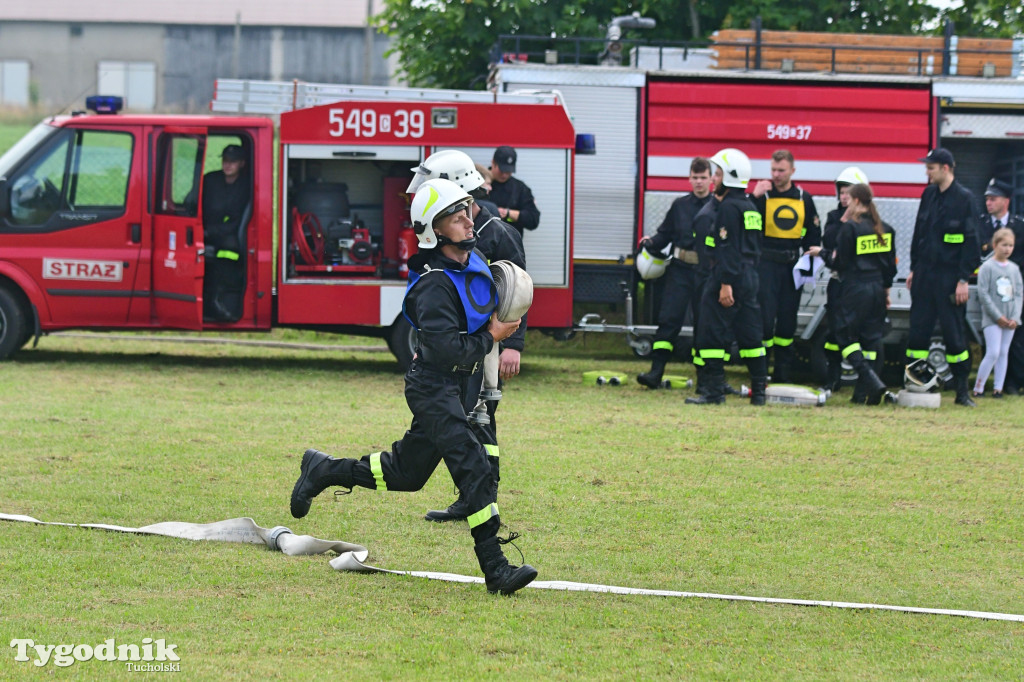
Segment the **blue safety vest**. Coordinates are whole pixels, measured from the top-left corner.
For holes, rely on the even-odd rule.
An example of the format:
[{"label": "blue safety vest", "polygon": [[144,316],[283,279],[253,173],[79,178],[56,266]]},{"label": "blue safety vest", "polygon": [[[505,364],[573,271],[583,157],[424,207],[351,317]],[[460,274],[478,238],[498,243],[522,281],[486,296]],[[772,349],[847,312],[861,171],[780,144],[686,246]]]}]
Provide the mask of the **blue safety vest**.
[{"label": "blue safety vest", "polygon": [[[443,270],[455,286],[463,305],[469,333],[474,333],[487,324],[491,315],[497,306],[498,300],[497,292],[489,267],[475,250],[470,255],[467,267],[462,270]],[[405,303],[411,290],[422,277],[437,270],[428,270],[424,275],[410,271],[406,293],[406,297],[403,301],[403,314],[415,328],[415,323],[409,316],[405,308]]]}]

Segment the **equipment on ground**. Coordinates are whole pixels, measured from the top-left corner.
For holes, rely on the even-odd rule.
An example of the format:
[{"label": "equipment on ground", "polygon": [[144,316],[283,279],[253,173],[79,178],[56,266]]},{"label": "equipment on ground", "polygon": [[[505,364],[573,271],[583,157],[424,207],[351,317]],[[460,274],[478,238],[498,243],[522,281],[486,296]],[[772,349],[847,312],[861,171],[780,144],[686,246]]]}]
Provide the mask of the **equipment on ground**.
[{"label": "equipment on ground", "polygon": [[[795,384],[769,384],[765,391],[766,402],[772,404],[804,406],[823,406],[832,392],[825,389],[817,389]],[[740,396],[750,396],[750,389],[743,384],[740,390]]]}]

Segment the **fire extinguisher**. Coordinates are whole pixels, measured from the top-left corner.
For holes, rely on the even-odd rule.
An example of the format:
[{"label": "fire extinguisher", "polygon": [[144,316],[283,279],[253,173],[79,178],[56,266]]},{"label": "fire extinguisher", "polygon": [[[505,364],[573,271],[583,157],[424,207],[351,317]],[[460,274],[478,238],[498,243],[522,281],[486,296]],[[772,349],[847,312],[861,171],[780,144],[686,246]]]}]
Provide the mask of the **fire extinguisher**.
[{"label": "fire extinguisher", "polygon": [[404,279],[408,277],[409,272],[408,265],[408,259],[418,251],[418,241],[414,230],[411,226],[405,225],[399,232],[398,256],[399,264],[399,276]]}]

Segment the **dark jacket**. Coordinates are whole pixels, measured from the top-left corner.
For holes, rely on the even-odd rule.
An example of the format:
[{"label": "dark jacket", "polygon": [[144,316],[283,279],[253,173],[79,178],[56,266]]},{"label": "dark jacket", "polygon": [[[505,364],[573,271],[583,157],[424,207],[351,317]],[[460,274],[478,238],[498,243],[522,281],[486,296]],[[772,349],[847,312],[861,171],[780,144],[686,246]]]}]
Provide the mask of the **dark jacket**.
[{"label": "dark jacket", "polygon": [[676,248],[680,248],[690,251],[695,251],[694,219],[710,199],[710,195],[700,199],[691,193],[674,200],[655,233],[649,239],[650,249],[661,253],[670,243]]},{"label": "dark jacket", "polygon": [[954,180],[945,192],[940,191],[938,185],[930,184],[923,192],[915,224],[910,257],[910,267],[912,272],[922,268],[937,268],[956,271],[959,279],[966,281],[972,276],[980,262],[980,248],[978,238],[977,217],[979,213],[973,193]]},{"label": "dark jacket", "polygon": [[502,183],[492,181],[492,188],[488,194],[488,199],[499,207],[518,210],[520,212],[517,220],[508,222],[521,234],[525,230],[534,230],[539,226],[540,212],[536,205],[531,189],[523,182],[514,176]]},{"label": "dark jacket", "polygon": [[761,250],[762,230],[761,215],[753,203],[741,190],[731,189],[719,204],[711,235],[715,243],[708,251],[713,263],[712,272],[714,279],[723,284],[732,285],[739,281],[744,271],[757,265]]},{"label": "dark jacket", "polygon": [[863,215],[857,222],[842,222],[836,241],[835,255],[831,267],[841,273],[845,283],[847,277],[881,277],[883,288],[889,289],[896,274],[895,232],[892,227],[886,223],[882,223],[885,239],[879,239],[869,216]]},{"label": "dark jacket", "polygon": [[453,281],[443,273],[444,268],[462,272],[467,267],[444,256],[438,248],[418,252],[409,261],[410,272],[420,273],[420,279],[407,291],[403,306],[405,313],[418,332],[416,353],[426,365],[437,367],[463,366],[482,361],[493,345],[493,338],[485,325],[473,333],[467,333],[468,324],[465,308]]},{"label": "dark jacket", "polygon": [[250,201],[251,189],[248,175],[242,174],[231,185],[226,182],[222,171],[215,171],[205,175],[203,179],[202,216],[204,231],[204,239],[208,245],[218,248],[236,250],[241,248],[238,238],[238,232],[242,215]]}]

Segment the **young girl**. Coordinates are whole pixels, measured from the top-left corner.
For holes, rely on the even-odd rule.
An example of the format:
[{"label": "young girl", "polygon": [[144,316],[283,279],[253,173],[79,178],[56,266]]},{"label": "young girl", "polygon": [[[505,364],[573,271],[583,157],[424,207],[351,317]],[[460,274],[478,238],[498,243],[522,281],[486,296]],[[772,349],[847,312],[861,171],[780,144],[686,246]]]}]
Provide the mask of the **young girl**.
[{"label": "young girl", "polygon": [[982,323],[986,349],[978,370],[973,396],[982,396],[990,372],[995,368],[993,397],[1000,399],[1007,370],[1009,348],[1015,330],[1021,323],[1022,305],[1024,301],[1024,283],[1019,267],[1008,258],[1014,249],[1015,241],[1014,233],[1010,229],[1002,228],[995,232],[992,239],[993,254],[979,269],[977,289],[982,306]]}]

